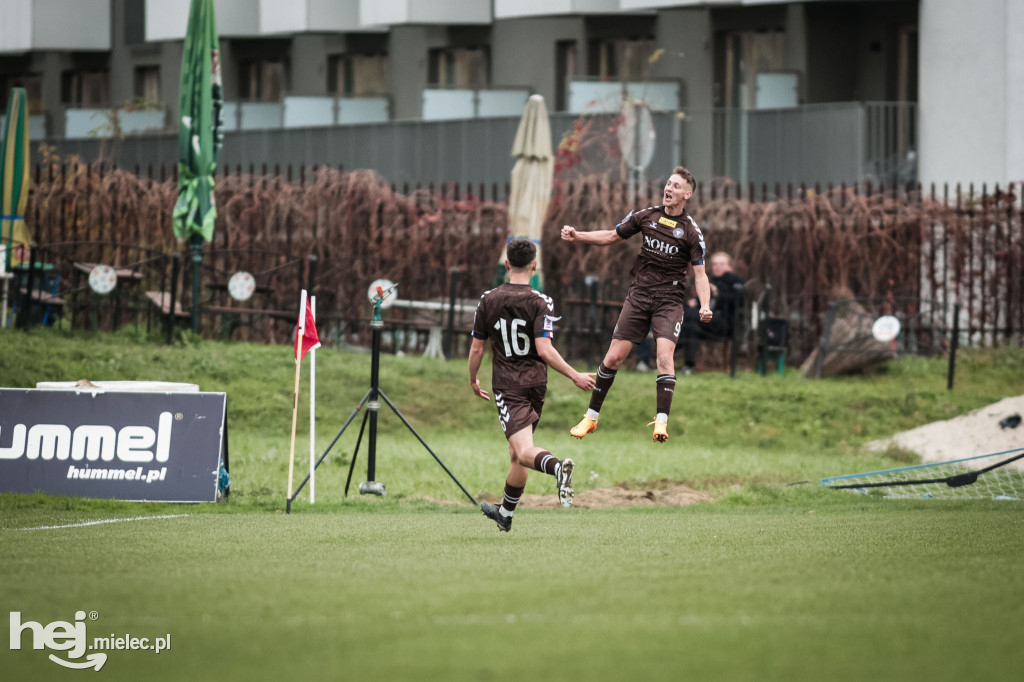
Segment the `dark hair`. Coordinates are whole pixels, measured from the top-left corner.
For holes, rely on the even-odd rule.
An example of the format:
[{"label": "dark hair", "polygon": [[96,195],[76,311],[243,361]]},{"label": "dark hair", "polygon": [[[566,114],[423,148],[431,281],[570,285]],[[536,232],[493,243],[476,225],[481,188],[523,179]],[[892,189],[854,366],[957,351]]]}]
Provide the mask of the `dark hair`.
[{"label": "dark hair", "polygon": [[688,169],[680,165],[675,167],[672,172],[672,174],[681,176],[685,182],[689,184],[691,191],[696,191],[696,185],[694,177]]},{"label": "dark hair", "polygon": [[537,251],[535,246],[530,240],[522,239],[515,239],[507,243],[506,251],[508,260],[511,267],[519,269],[528,267],[534,261]]}]

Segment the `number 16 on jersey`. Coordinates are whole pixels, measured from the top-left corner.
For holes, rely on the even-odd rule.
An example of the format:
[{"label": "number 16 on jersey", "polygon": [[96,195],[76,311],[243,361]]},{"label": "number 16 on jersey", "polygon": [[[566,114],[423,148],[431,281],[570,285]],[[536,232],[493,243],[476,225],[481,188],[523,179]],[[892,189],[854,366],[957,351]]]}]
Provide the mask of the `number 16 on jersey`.
[{"label": "number 16 on jersey", "polygon": [[518,318],[511,320],[511,323],[504,318],[500,318],[494,325],[494,329],[499,330],[501,334],[506,357],[512,357],[513,355],[524,356],[530,352],[531,346],[531,339],[523,330],[526,326],[526,321]]}]

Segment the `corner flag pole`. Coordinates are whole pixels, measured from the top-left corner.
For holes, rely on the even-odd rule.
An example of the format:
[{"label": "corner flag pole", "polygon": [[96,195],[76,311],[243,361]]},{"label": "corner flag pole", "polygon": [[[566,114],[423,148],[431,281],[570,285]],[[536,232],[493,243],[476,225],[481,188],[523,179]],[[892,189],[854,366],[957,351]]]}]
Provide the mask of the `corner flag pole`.
[{"label": "corner flag pole", "polygon": [[[316,366],[315,362],[316,352],[315,348],[310,351],[310,383],[309,438],[309,454],[310,502],[311,504],[315,503],[315,454],[314,450],[315,446],[315,380]],[[315,296],[310,296],[310,307],[315,323],[316,311],[316,300]]]},{"label": "corner flag pole", "polygon": [[295,371],[293,405],[293,410],[291,426],[289,472],[288,479],[286,513],[290,513],[290,509],[292,501],[292,494],[297,416],[297,405],[299,397],[299,388],[301,360],[302,339],[305,329],[307,291],[303,289],[301,293],[301,302],[298,326],[295,357],[296,366]]}]

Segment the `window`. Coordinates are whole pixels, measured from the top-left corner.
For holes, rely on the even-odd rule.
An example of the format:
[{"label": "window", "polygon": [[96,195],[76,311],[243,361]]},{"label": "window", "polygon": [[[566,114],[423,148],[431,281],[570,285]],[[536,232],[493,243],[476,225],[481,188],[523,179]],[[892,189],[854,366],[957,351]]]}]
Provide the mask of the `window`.
[{"label": "window", "polygon": [[342,54],[330,56],[328,66],[328,91],[343,96],[383,96],[389,94],[389,63],[387,54],[380,53],[376,54]]},{"label": "window", "polygon": [[724,84],[724,107],[748,109],[755,108],[757,103],[757,75],[763,73],[776,73],[782,71],[784,64],[785,33],[780,30],[769,31],[746,31],[727,34],[725,45]]},{"label": "window", "polygon": [[286,70],[284,61],[253,59],[240,61],[239,97],[244,100],[268,102],[281,102],[286,86]]},{"label": "window", "polygon": [[136,97],[151,103],[160,101],[160,71],[158,66],[140,66],[135,68],[134,73],[134,87],[133,92]]},{"label": "window", "polygon": [[650,80],[650,57],[655,51],[653,38],[635,39],[595,40],[591,42],[588,67],[588,75],[606,79],[618,79],[635,82]]},{"label": "window", "polygon": [[576,41],[558,41],[556,47],[556,111],[565,111],[568,106],[568,90],[569,84],[576,74],[577,46]]},{"label": "window", "polygon": [[39,115],[43,113],[42,106],[42,74],[25,74],[25,75],[9,76],[3,81],[4,85],[2,93],[3,98],[1,106],[5,106],[9,100],[11,90],[17,86],[25,89],[29,115]]},{"label": "window", "polygon": [[110,106],[109,75],[109,70],[74,70],[62,72],[62,103],[72,106],[84,108],[105,107]]},{"label": "window", "polygon": [[897,101],[904,102],[916,102],[918,98],[918,26],[900,26],[899,33],[899,49],[897,83]]},{"label": "window", "polygon": [[429,55],[429,70],[428,79],[431,84],[440,87],[463,88],[482,88],[488,86],[488,50],[484,47],[463,49],[445,48],[431,49]]}]

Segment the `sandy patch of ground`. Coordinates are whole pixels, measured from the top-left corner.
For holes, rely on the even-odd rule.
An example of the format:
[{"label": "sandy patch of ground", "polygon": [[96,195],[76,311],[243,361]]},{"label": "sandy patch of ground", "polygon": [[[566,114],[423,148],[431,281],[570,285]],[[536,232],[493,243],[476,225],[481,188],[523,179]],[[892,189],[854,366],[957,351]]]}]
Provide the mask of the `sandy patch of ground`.
[{"label": "sandy patch of ground", "polygon": [[[865,447],[878,451],[885,451],[891,444],[918,454],[924,462],[936,462],[990,454],[1024,447],[1024,424],[1011,428],[1002,428],[998,422],[1015,414],[1024,416],[1024,395],[1005,399],[974,411],[948,420],[935,422],[879,440],[868,443]],[[1007,466],[1024,468],[1024,459]]]},{"label": "sandy patch of ground", "polygon": [[[705,493],[694,490],[679,482],[662,479],[657,481],[643,482],[622,482],[611,488],[598,488],[578,491],[575,496],[573,506],[577,508],[617,508],[633,506],[682,506],[704,502],[713,502],[714,498]],[[559,508],[558,496],[553,492],[547,495],[524,494],[519,503],[521,507],[534,509]],[[476,499],[500,505],[501,498],[491,493],[480,493]]]},{"label": "sandy patch of ground", "polygon": [[[706,502],[714,502],[714,498],[707,494],[690,488],[680,482],[661,479],[656,481],[642,482],[622,482],[613,487],[581,490],[575,494],[573,506],[577,508],[618,508],[634,506],[682,506]],[[560,507],[557,496],[554,492],[545,495],[523,494],[519,507],[534,509],[551,509]],[[464,505],[463,500],[445,500],[419,495],[413,495],[406,499],[418,500],[447,505]],[[481,492],[476,495],[477,501],[486,501],[496,505],[501,504],[501,497],[489,492]]]}]

